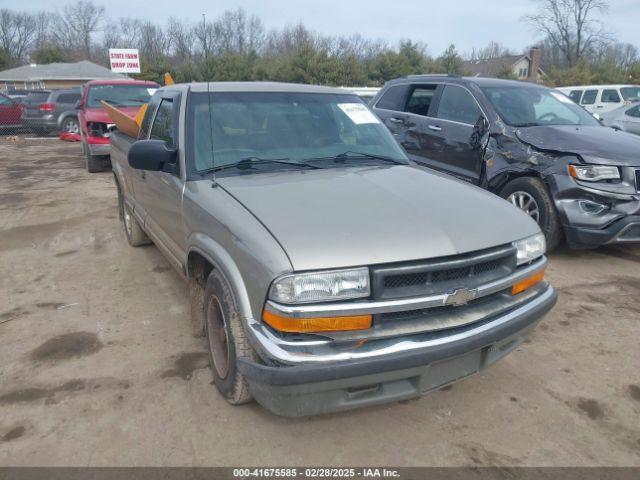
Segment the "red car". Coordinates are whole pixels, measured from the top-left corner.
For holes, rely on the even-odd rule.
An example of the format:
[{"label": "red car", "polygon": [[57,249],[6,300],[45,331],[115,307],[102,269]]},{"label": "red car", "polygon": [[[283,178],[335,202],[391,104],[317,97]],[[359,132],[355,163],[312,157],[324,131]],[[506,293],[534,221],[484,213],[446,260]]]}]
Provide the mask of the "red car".
[{"label": "red car", "polygon": [[0,128],[9,127],[21,127],[21,116],[23,108],[22,104],[17,100],[11,98],[4,94],[0,93]]},{"label": "red car", "polygon": [[109,135],[113,122],[102,106],[101,101],[105,101],[127,114],[134,116],[142,105],[148,102],[154,91],[160,86],[156,83],[148,81],[126,80],[94,80],[86,83],[83,87],[81,99],[78,106],[79,111],[78,115],[84,155],[86,159],[87,170],[91,173],[101,171],[104,165],[109,159],[110,152]]}]

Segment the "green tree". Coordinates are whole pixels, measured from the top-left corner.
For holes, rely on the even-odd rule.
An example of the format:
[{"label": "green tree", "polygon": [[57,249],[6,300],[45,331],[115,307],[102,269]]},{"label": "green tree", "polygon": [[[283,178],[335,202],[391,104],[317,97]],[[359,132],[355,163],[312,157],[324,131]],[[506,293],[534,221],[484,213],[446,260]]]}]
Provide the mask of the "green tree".
[{"label": "green tree", "polygon": [[454,44],[451,44],[445,51],[437,60],[438,64],[441,66],[444,71],[444,73],[457,75],[462,74],[462,59],[458,53]]},{"label": "green tree", "polygon": [[34,51],[31,55],[31,58],[35,63],[40,64],[46,64],[58,62],[63,62],[65,58],[64,52],[56,46],[46,46]]},{"label": "green tree", "polygon": [[548,76],[545,82],[550,86],[584,85],[594,84],[594,77],[589,65],[585,61],[581,61],[571,68],[561,68],[553,66],[549,69]]}]

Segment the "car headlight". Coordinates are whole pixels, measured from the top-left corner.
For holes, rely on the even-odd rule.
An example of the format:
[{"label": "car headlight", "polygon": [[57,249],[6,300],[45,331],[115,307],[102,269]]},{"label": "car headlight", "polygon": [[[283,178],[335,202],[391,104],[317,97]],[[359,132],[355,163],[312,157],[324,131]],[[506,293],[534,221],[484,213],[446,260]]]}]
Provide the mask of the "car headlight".
[{"label": "car headlight", "polygon": [[513,242],[513,246],[517,248],[517,265],[528,263],[544,255],[546,251],[546,241],[542,232],[518,241]]},{"label": "car headlight", "polygon": [[289,304],[320,302],[366,297],[370,295],[369,268],[362,268],[293,274],[288,274],[280,277],[273,282],[269,292],[269,298],[274,301]]},{"label": "car headlight", "polygon": [[569,167],[569,172],[572,177],[579,180],[595,182],[603,180],[620,180],[620,173],[618,167],[614,166],[598,165],[575,165],[571,164]]}]

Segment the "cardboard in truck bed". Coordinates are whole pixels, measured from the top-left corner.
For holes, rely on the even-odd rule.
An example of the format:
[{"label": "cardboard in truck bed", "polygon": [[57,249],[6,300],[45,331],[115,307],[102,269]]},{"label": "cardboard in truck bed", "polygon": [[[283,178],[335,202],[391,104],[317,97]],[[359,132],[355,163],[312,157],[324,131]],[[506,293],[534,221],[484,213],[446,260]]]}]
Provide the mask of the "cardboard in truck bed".
[{"label": "cardboard in truck bed", "polygon": [[132,117],[103,100],[101,102],[108,114],[115,124],[118,130],[133,138],[138,138],[142,119],[149,104],[143,104],[135,117]]}]

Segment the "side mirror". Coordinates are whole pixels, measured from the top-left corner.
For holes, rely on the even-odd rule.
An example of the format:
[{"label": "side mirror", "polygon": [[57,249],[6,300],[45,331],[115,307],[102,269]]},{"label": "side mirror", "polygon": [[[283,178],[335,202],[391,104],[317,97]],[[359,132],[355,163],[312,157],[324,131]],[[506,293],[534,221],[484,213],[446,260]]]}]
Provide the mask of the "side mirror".
[{"label": "side mirror", "polygon": [[135,169],[154,171],[163,171],[169,173],[177,174],[178,170],[177,161],[178,157],[176,148],[168,146],[166,142],[161,140],[140,140],[133,143],[128,153],[128,161],[130,166]]},{"label": "side mirror", "polygon": [[79,100],[75,103],[74,108],[77,110],[81,110],[82,108],[82,100]]}]

